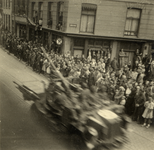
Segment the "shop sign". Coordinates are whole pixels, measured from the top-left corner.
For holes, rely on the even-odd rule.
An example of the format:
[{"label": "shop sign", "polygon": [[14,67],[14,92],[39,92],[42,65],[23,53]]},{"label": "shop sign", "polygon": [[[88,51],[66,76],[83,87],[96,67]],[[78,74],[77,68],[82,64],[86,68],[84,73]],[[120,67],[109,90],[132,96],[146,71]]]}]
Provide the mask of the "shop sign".
[{"label": "shop sign", "polygon": [[100,47],[90,47],[89,50],[94,51],[99,51],[103,49]]},{"label": "shop sign", "polygon": [[76,29],[77,25],[78,24],[69,24],[69,27],[75,27]]},{"label": "shop sign", "polygon": [[61,45],[62,43],[62,39],[61,38],[57,38],[56,43],[58,44],[56,45]]}]

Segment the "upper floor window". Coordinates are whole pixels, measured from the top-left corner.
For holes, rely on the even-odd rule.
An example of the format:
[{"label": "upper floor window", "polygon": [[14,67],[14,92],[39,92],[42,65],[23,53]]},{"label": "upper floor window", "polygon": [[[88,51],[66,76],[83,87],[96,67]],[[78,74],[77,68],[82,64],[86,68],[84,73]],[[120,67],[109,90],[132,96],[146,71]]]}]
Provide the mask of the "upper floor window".
[{"label": "upper floor window", "polygon": [[10,0],[6,0],[6,8],[10,8]]},{"label": "upper floor window", "polygon": [[48,26],[52,26],[52,14],[53,8],[53,4],[54,3],[50,2],[48,4],[48,24],[47,22]]},{"label": "upper floor window", "polygon": [[125,30],[124,35],[131,36],[137,36],[139,28],[140,17],[141,15],[141,10],[139,9],[128,9],[127,12],[126,22],[125,26]]},{"label": "upper floor window", "polygon": [[39,2],[39,19],[43,19],[43,2]]},{"label": "upper floor window", "polygon": [[57,30],[61,30],[62,29],[63,21],[63,13],[64,9],[63,11],[64,7],[64,2],[58,2],[57,5],[57,24],[56,28]]},{"label": "upper floor window", "polygon": [[35,2],[32,2],[32,18],[34,22],[36,22],[35,18],[36,19],[37,12],[35,6]]},{"label": "upper floor window", "polygon": [[94,32],[94,28],[96,13],[97,5],[89,4],[82,4],[82,10],[81,17],[80,32],[85,32],[92,33]]},{"label": "upper floor window", "polygon": [[25,15],[26,12],[25,7],[25,0],[21,0],[21,7],[20,5],[21,10],[21,14],[24,15]]},{"label": "upper floor window", "polygon": [[48,4],[48,19],[51,19],[52,17],[52,8],[53,10],[52,6],[54,6],[52,4],[54,3],[50,2]]},{"label": "upper floor window", "polygon": [[58,2],[58,6],[57,4],[58,8],[57,11],[58,9],[58,24],[59,22],[62,26],[63,18],[63,14],[64,2]]}]

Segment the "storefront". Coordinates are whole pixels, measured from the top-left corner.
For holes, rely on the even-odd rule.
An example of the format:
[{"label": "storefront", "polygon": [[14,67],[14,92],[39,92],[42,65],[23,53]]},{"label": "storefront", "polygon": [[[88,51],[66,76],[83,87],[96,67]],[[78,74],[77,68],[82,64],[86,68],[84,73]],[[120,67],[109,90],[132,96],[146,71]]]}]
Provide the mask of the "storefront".
[{"label": "storefront", "polygon": [[26,25],[21,24],[17,24],[17,33],[18,37],[25,39],[27,38],[27,31],[26,33],[27,29],[26,31]]},{"label": "storefront", "polygon": [[35,34],[35,28],[30,27],[29,30],[29,41],[35,41],[35,37],[36,39]]},{"label": "storefront", "polygon": [[75,58],[78,54],[78,57],[81,57],[83,54],[86,58],[87,57],[90,55],[91,58],[99,57],[98,58],[107,56],[109,52],[110,54],[111,52],[111,48],[110,50],[111,43],[112,42],[108,40],[96,39],[91,39],[77,38],[73,38],[73,54]]},{"label": "storefront", "polygon": [[[133,67],[134,64],[136,59],[134,59],[138,56],[136,55],[141,55],[142,57],[143,53],[143,47],[144,43],[135,42],[125,41],[121,41],[120,44],[120,48],[119,52],[120,53],[123,48],[124,55],[122,56],[125,58],[125,62],[122,63],[124,63],[123,65],[130,63],[131,63],[132,67]],[[118,55],[119,58],[119,54]]]}]

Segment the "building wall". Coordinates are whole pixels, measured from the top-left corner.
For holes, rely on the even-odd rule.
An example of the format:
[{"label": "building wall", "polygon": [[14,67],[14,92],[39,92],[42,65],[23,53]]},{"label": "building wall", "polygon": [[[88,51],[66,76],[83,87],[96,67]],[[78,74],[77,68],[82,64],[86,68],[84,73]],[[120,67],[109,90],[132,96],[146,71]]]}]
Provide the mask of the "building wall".
[{"label": "building wall", "polygon": [[[12,0],[8,1],[9,2],[8,4],[6,0],[2,0],[2,3],[3,15],[2,14],[3,18],[2,16],[3,22],[5,29],[8,29],[11,33],[12,31]],[[8,20],[6,16],[8,16],[9,19]]]},{"label": "building wall", "polygon": [[[38,4],[39,2],[43,2],[43,27],[47,28],[48,27],[47,23],[48,19],[48,2],[52,2],[53,4],[51,5],[53,5],[52,9],[53,7],[52,14],[52,20],[53,18],[52,28],[49,28],[54,30],[56,29],[57,21],[57,3],[61,1],[53,0],[30,0],[29,5],[29,17],[32,18],[32,2],[35,2],[36,6],[36,10],[40,9],[38,8]],[[67,22],[68,10],[68,6],[69,0],[63,0],[60,2],[64,2],[63,17],[63,26],[62,31],[66,31]]]},{"label": "building wall", "polygon": [[[146,39],[150,39],[154,40],[154,29],[154,1],[150,1],[146,0],[144,1],[136,0],[132,0],[129,2],[125,0],[118,1],[108,0],[109,1],[103,0],[71,0],[69,3],[68,17],[67,22],[67,32],[80,34],[79,29],[80,31],[80,29],[81,7],[82,3],[89,3],[96,4],[97,6],[96,19],[95,24],[94,35],[103,36],[115,37],[119,37],[123,38],[124,37],[131,38]],[[126,18],[127,10],[128,7],[142,9],[141,19],[140,24],[138,37],[132,37],[124,36],[124,31]],[[76,27],[70,27],[70,24],[75,24],[78,26]],[[135,2],[139,2],[140,3],[135,3]],[[89,34],[92,35],[94,34]]]}]

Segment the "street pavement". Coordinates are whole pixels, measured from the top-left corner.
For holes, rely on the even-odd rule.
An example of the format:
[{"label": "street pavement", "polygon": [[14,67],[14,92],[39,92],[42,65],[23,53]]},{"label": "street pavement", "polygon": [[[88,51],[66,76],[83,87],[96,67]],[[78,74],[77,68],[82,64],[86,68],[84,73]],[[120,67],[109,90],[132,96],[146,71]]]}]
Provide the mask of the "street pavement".
[{"label": "street pavement", "polygon": [[[26,99],[21,91],[19,86],[13,83],[15,82],[21,85],[23,84],[37,93],[40,94],[44,92],[42,81],[48,84],[48,79],[44,76],[33,72],[31,68],[27,67],[25,63],[20,61],[14,56],[7,53],[4,49],[0,48],[0,109],[1,111],[0,116],[1,138],[1,149],[4,150],[65,150],[73,150],[74,148],[70,143],[70,139],[69,135],[65,133],[61,133],[53,122],[52,125],[43,118],[37,111],[32,101]],[[124,145],[120,150],[154,150],[154,126],[151,126],[148,130],[135,122],[131,122],[128,127],[128,134],[129,142]]]},{"label": "street pavement", "polygon": [[41,80],[48,84],[48,80],[43,76],[41,76],[35,73],[29,68],[25,67],[25,64],[20,62],[14,57],[8,54],[1,49],[0,50],[0,113],[0,127],[1,131],[0,146],[0,150],[74,150],[73,146],[70,143],[70,138],[68,134],[61,132],[57,129],[43,117],[40,114],[34,106],[32,101],[25,101],[25,98],[18,85],[13,83],[15,82],[19,84],[25,84],[30,86],[28,87],[34,89],[38,93],[43,93],[43,86]]}]

